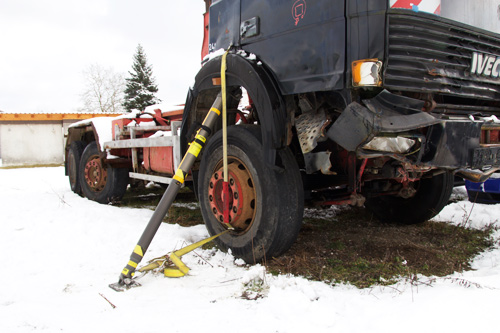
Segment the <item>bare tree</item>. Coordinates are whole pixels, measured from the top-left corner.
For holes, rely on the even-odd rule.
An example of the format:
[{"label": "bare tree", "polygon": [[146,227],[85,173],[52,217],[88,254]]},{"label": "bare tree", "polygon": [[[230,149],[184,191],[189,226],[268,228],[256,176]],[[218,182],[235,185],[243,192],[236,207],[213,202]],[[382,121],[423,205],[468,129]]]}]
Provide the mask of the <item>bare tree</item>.
[{"label": "bare tree", "polygon": [[122,105],[124,96],[125,82],[124,76],[120,73],[114,72],[112,68],[104,68],[97,64],[91,64],[83,73],[85,80],[85,89],[81,96],[84,106],[79,110],[86,112],[123,112],[124,110]]}]

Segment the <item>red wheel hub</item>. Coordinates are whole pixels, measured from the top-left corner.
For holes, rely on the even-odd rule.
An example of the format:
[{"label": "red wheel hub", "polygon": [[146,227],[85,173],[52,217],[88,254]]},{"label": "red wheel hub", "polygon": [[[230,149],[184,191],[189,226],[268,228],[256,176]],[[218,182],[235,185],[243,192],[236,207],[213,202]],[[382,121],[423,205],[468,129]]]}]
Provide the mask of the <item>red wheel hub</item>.
[{"label": "red wheel hub", "polygon": [[103,190],[106,184],[107,180],[107,170],[102,166],[101,159],[97,156],[92,156],[85,165],[84,175],[85,177],[85,181],[88,185],[92,191],[99,192]]},{"label": "red wheel hub", "polygon": [[[228,178],[229,188],[229,222],[237,231],[246,231],[251,224],[255,215],[255,202],[256,196],[252,178],[249,172],[241,161],[234,159],[229,161],[228,168],[229,174]],[[212,213],[220,223],[224,223],[223,204],[223,185],[224,179],[222,165],[212,174],[209,184],[208,196]]]}]

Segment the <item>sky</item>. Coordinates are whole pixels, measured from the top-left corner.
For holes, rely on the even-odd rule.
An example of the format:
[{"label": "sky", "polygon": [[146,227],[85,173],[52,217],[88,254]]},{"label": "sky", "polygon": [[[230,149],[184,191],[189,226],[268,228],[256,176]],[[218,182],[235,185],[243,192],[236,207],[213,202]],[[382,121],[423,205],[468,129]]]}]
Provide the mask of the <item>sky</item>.
[{"label": "sky", "polygon": [[203,35],[203,16],[205,5],[203,0],[185,0],[181,1],[149,0],[142,1],[124,0],[92,0],[80,1],[58,0],[1,0],[0,8],[0,110],[7,112],[73,112],[83,105],[81,98],[85,83],[83,72],[92,64],[111,69],[128,77],[132,68],[133,58],[138,44],[142,44],[159,88],[158,97],[166,104],[184,104],[189,87],[194,83],[194,78],[201,66],[201,50]]}]

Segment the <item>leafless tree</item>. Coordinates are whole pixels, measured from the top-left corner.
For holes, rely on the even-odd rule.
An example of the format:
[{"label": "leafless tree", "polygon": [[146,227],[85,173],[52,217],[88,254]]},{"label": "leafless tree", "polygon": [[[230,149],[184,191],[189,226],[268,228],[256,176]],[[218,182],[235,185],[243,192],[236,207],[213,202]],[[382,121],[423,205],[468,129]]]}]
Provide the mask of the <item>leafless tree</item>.
[{"label": "leafless tree", "polygon": [[113,68],[104,68],[97,64],[91,64],[83,73],[85,80],[85,89],[81,96],[82,101],[84,106],[79,110],[86,112],[124,112],[123,105],[122,107],[125,85],[124,74],[114,72]]}]

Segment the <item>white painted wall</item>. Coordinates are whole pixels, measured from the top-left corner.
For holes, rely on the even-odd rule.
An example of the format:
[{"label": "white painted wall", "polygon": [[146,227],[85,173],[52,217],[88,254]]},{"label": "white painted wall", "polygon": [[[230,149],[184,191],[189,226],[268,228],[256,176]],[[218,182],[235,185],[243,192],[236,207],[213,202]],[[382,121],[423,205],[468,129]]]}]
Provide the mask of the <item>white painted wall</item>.
[{"label": "white painted wall", "polygon": [[7,122],[5,123],[0,123],[0,134],[1,156],[3,166],[36,165],[39,164],[62,164],[64,161],[64,139],[62,122]]},{"label": "white painted wall", "polygon": [[500,33],[500,0],[441,0],[441,16],[484,29],[499,33]]}]

